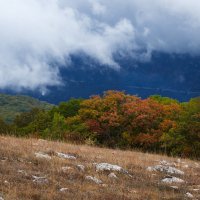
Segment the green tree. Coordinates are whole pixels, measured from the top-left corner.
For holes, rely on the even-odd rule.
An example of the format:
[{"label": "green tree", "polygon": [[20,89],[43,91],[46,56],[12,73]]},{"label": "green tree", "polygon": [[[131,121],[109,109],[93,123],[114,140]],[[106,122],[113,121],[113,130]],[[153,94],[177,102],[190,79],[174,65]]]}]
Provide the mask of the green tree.
[{"label": "green tree", "polygon": [[65,102],[61,102],[57,108],[56,107],[55,112],[57,112],[66,118],[68,117],[72,117],[78,114],[78,110],[79,112],[81,102],[83,102],[83,99],[70,99],[69,101]]}]

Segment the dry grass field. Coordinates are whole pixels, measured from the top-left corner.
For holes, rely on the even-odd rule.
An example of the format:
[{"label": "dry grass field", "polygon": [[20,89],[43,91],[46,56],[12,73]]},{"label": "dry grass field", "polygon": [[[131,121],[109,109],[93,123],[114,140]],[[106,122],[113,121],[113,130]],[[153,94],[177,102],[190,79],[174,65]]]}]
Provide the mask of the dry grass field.
[{"label": "dry grass field", "polygon": [[[79,146],[56,142],[52,142],[34,139],[18,139],[10,137],[0,137],[0,199],[9,200],[62,200],[66,199],[75,200],[83,199],[102,200],[121,200],[136,199],[146,200],[151,199],[155,200],[166,199],[200,199],[200,162],[174,158],[158,155],[147,154],[136,152],[106,149],[86,146]],[[108,176],[112,171],[97,171],[94,163],[108,163],[118,165],[130,173],[114,172],[117,178]],[[184,172],[184,174],[169,174],[168,172],[150,171],[146,170],[150,166],[160,165],[176,168]],[[185,181],[181,183],[166,183],[162,181],[165,178],[171,178],[172,175]],[[73,155],[77,159],[65,159],[58,156],[57,152]],[[97,183],[91,180],[88,180],[87,176],[95,177],[103,182]],[[42,152],[43,158],[36,156],[38,152]],[[82,169],[76,165],[83,165],[86,169]],[[167,162],[162,162],[164,160]]]}]

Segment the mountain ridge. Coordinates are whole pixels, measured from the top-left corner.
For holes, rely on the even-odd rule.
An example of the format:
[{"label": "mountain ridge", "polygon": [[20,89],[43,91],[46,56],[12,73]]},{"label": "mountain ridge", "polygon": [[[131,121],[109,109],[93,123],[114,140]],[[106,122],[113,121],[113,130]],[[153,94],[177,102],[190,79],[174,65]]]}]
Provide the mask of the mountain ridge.
[{"label": "mountain ridge", "polygon": [[23,95],[12,95],[4,94],[0,93],[0,117],[4,120],[9,123],[11,123],[16,116],[24,112],[27,112],[33,109],[34,108],[38,108],[48,110],[52,108],[53,106],[53,105],[44,101],[41,101],[35,98],[29,96]]}]

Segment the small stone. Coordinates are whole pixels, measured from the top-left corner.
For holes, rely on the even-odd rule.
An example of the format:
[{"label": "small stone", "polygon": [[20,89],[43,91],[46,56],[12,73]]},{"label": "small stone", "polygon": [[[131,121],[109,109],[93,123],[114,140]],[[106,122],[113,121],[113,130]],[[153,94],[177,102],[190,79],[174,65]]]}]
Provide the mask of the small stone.
[{"label": "small stone", "polygon": [[60,192],[65,192],[69,190],[68,188],[62,188],[61,187]]},{"label": "small stone", "polygon": [[57,156],[64,159],[70,159],[75,160],[76,158],[76,157],[70,154],[58,153],[57,151]]},{"label": "small stone", "polygon": [[71,167],[62,167],[62,171],[65,172],[66,172],[72,169]]},{"label": "small stone", "polygon": [[164,179],[163,178],[162,182],[171,184],[172,183],[184,183],[185,181],[179,178],[175,177],[169,177]]},{"label": "small stone", "polygon": [[28,176],[28,174],[23,170],[18,170],[18,173],[25,175],[23,176]]},{"label": "small stone", "polygon": [[174,189],[180,189],[176,186],[169,186]]},{"label": "small stone", "polygon": [[83,165],[77,165],[77,167],[80,171],[84,172],[85,170],[85,166]]},{"label": "small stone", "polygon": [[5,162],[9,159],[7,157],[3,157],[2,159],[1,157],[1,162]]},{"label": "small stone", "polygon": [[46,142],[46,140],[42,139],[38,139],[38,142]]},{"label": "small stone", "polygon": [[107,186],[109,185],[105,184],[100,185],[103,187],[109,187]]},{"label": "small stone", "polygon": [[152,174],[152,176],[157,176],[157,174]]},{"label": "small stone", "polygon": [[95,177],[90,176],[86,176],[85,179],[91,181],[95,182],[97,184],[102,184],[103,182]]},{"label": "small stone", "polygon": [[32,181],[39,184],[47,184],[48,183],[48,179],[46,177],[42,177],[32,176],[34,180]]},{"label": "small stone", "polygon": [[195,167],[198,168],[200,167],[200,165],[197,163],[195,163]]},{"label": "small stone", "polygon": [[166,160],[162,160],[161,162],[160,160],[160,165],[171,166],[173,166],[175,164],[167,162]]},{"label": "small stone", "polygon": [[117,165],[113,165],[108,163],[99,163],[101,164],[97,164],[96,167],[96,171],[116,171],[121,172],[127,174],[129,174],[128,171],[125,170],[121,167]]},{"label": "small stone", "polygon": [[184,195],[189,198],[193,198],[194,196],[190,193],[188,192]]},{"label": "small stone", "polygon": [[116,173],[111,173],[107,176],[110,178],[114,179],[118,179],[118,177],[114,174]]},{"label": "small stone", "polygon": [[36,158],[44,159],[51,160],[51,156],[49,156],[49,155],[42,152],[37,152],[39,153],[35,153]]},{"label": "small stone", "polygon": [[133,194],[137,194],[138,192],[136,190],[132,189],[133,190],[128,190],[129,193]]}]

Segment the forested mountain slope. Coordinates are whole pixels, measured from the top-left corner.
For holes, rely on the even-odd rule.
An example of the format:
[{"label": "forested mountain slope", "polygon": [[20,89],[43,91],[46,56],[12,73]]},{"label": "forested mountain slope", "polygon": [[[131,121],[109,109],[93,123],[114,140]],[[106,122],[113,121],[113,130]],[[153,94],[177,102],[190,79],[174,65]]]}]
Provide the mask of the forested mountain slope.
[{"label": "forested mountain slope", "polygon": [[0,117],[6,121],[7,122],[12,122],[12,121],[16,116],[16,115],[29,111],[34,108],[38,108],[47,110],[52,108],[53,106],[53,105],[36,99],[31,97],[18,95],[10,95],[0,94]]}]

